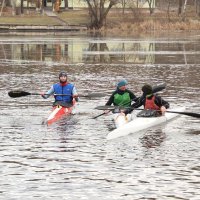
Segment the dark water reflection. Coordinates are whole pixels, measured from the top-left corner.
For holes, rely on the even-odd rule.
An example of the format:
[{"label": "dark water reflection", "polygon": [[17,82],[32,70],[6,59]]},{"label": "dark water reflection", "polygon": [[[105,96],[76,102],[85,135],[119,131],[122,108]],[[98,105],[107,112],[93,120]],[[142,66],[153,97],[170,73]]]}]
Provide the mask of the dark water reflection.
[{"label": "dark water reflection", "polygon": [[17,37],[7,36],[5,37],[1,36],[0,51],[0,60],[5,63],[14,62],[20,64],[28,62],[36,63],[43,62],[50,63],[48,62],[69,63],[122,63],[151,64],[164,64],[168,63],[175,64],[195,64],[200,62],[200,37],[198,34],[192,35],[188,35],[184,38],[180,33],[178,36],[171,38],[156,38],[139,39],[131,38],[127,39],[111,38],[82,38],[74,37],[54,36],[53,38],[49,36],[35,37]]},{"label": "dark water reflection", "polygon": [[[200,187],[199,183],[200,171],[200,147],[199,142],[200,138],[199,119],[183,116],[169,123],[141,132],[108,142],[106,138],[112,122],[105,116],[94,120],[90,118],[102,113],[93,109],[98,105],[103,105],[109,96],[109,92],[114,89],[117,81],[124,77],[129,81],[129,88],[139,95],[142,84],[149,82],[155,85],[163,82],[167,82],[167,89],[161,92],[162,96],[171,103],[171,107],[178,105],[184,105],[188,111],[200,113],[200,107],[199,103],[200,95],[199,88],[200,84],[199,45],[199,35],[188,38],[161,38],[154,40],[152,62],[146,62],[147,56],[141,48],[131,43],[133,49],[138,51],[138,55],[145,55],[141,63],[155,63],[153,64],[133,64],[133,59],[139,63],[139,58],[131,53],[124,61],[121,55],[110,64],[104,62],[111,62],[110,55],[107,61],[104,54],[101,59],[101,54],[93,56],[92,53],[98,50],[115,51],[106,45],[99,45],[90,38],[58,38],[54,37],[45,39],[37,38],[2,38],[1,43],[4,55],[1,51],[0,76],[0,94],[2,98],[0,105],[0,193],[1,199],[65,199],[69,200],[82,199],[146,199],[188,199],[198,200],[200,196]],[[57,81],[57,74],[62,70],[66,70],[69,74],[70,81],[75,83],[80,95],[92,92],[100,92],[105,93],[105,97],[93,99],[82,98],[77,107],[76,114],[48,127],[44,123],[50,111],[50,107],[53,99],[44,100],[38,96],[30,96],[13,99],[8,97],[7,92],[16,89],[40,93],[49,89],[50,85]],[[72,55],[69,48],[65,48],[70,42],[78,44],[70,48],[74,50]],[[188,65],[185,62],[183,52],[183,43],[185,44]],[[57,44],[62,47],[57,56],[56,49]],[[146,44],[146,40],[138,39],[142,43]],[[114,43],[111,39],[110,43]]]}]

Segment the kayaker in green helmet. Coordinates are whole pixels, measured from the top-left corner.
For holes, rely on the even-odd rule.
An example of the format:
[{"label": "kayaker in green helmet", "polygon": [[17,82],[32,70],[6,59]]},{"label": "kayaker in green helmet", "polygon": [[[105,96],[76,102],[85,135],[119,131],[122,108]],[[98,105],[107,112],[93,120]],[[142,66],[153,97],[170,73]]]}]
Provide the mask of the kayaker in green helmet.
[{"label": "kayaker in green helmet", "polygon": [[[137,98],[134,94],[134,93],[127,89],[127,84],[128,84],[127,80],[124,79],[118,82],[116,90],[114,91],[105,105],[110,105],[114,104],[112,105],[117,106],[127,107],[131,106],[131,102],[137,100]],[[107,112],[109,111],[104,111]]]},{"label": "kayaker in green helmet", "polygon": [[151,85],[147,84],[145,84],[142,88],[143,95],[139,98],[138,99],[138,100],[130,106],[132,107],[125,110],[125,114],[131,113],[134,109],[135,108],[137,108],[143,105],[144,107],[144,111],[140,112],[141,113],[137,115],[139,116],[146,117],[150,117],[150,115],[158,116],[165,113],[166,109],[168,109],[170,105],[169,104],[169,103],[162,98],[156,94],[153,94],[153,90]]}]

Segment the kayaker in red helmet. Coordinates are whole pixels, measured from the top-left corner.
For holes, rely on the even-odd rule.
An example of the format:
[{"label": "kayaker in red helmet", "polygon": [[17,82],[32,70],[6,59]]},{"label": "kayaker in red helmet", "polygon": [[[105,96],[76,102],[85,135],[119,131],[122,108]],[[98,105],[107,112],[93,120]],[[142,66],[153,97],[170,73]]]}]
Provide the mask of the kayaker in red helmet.
[{"label": "kayaker in red helmet", "polygon": [[73,100],[74,98],[77,102],[78,100],[78,94],[76,89],[74,85],[73,84],[68,82],[67,79],[67,73],[65,72],[60,72],[59,75],[59,82],[52,85],[50,89],[47,93],[40,95],[45,99],[49,97],[49,96],[54,95],[55,101],[53,104],[53,106],[59,105],[68,107],[73,104]]},{"label": "kayaker in red helmet", "polygon": [[[156,94],[153,94],[153,90],[151,85],[147,84],[145,84],[142,88],[143,95],[133,104],[132,103],[131,108],[127,109],[125,112],[125,114],[131,113],[134,109],[135,108],[137,108],[143,105],[144,107],[144,111],[140,112],[139,116],[146,117],[150,117],[150,115],[158,116],[165,113],[166,109],[170,108],[169,107],[169,103],[162,98]],[[148,109],[148,113],[147,111]]]}]

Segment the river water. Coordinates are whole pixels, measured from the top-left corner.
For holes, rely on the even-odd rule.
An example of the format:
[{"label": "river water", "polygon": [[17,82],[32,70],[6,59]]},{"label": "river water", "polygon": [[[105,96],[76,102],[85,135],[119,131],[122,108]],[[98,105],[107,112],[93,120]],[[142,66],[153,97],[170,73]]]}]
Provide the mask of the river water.
[{"label": "river water", "polygon": [[[165,99],[170,102],[171,108],[178,106],[185,106],[187,111],[200,113],[200,33],[191,33],[189,34],[175,34],[171,36],[138,38],[100,38],[81,36],[48,35],[44,36],[0,36],[0,93],[1,97],[0,114],[0,199],[13,200],[19,199],[56,200],[104,199],[109,200],[136,200],[140,199],[157,200],[174,200],[178,199],[191,200],[200,200],[200,132],[199,119],[183,115],[169,123],[107,142],[106,137],[113,125],[107,116],[102,116],[94,120],[93,117],[101,113],[101,111],[95,110],[95,106],[104,105],[117,82],[124,77],[129,81],[128,87],[137,95],[141,94],[140,89],[145,82],[154,85],[165,82],[168,86],[159,94]],[[30,92],[39,93],[47,91],[53,83],[58,81],[58,73],[63,70],[69,73],[69,81],[75,83],[79,94],[91,94],[95,91],[105,95],[99,98],[81,98],[76,108],[76,114],[49,126],[45,122],[50,112],[53,98],[45,100],[38,95],[18,98],[10,98],[7,93],[16,89]]]}]

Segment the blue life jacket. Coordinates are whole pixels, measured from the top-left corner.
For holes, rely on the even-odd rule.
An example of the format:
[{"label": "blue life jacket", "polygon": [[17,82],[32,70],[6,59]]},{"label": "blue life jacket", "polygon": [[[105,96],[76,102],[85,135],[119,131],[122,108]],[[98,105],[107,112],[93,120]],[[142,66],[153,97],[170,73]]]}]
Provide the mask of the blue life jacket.
[{"label": "blue life jacket", "polygon": [[68,103],[71,103],[73,98],[73,94],[72,93],[74,85],[70,83],[67,83],[67,84],[63,86],[59,83],[57,83],[53,85],[54,90],[55,94],[64,94],[67,96],[53,96],[55,97],[55,101],[64,101]]}]

